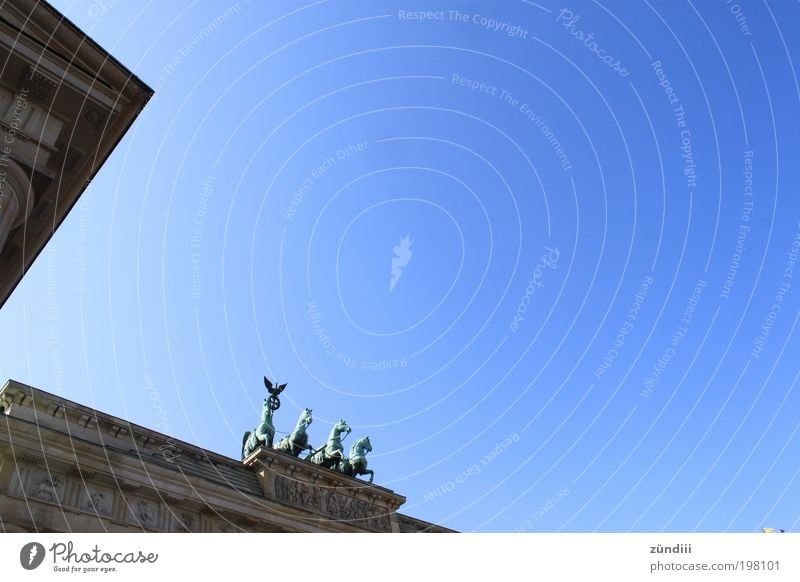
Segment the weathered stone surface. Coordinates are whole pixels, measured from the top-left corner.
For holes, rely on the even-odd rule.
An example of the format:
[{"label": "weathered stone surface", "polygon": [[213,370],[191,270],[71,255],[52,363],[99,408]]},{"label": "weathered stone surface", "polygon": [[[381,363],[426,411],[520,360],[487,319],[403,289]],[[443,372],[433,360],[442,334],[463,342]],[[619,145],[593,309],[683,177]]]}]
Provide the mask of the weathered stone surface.
[{"label": "weathered stone surface", "polygon": [[4,63],[0,73],[0,134],[2,165],[0,196],[0,307],[4,303],[29,267],[78,200],[89,183],[153,94],[152,90],[46,2],[35,0],[16,0],[0,3],[0,59]]},{"label": "weathered stone surface", "polygon": [[391,531],[391,526],[388,508],[381,506],[374,502],[355,498],[344,494],[338,493],[333,489],[311,485],[278,475],[275,478],[275,492],[277,498],[293,505],[313,511],[317,511],[335,520],[355,522],[365,527],[379,531]]},{"label": "weathered stone surface", "polygon": [[0,415],[0,531],[143,532],[375,532],[450,531],[397,513],[405,498],[386,488],[346,476],[283,453],[264,448],[258,449],[244,462],[209,451],[11,380],[0,391],[3,409]]}]

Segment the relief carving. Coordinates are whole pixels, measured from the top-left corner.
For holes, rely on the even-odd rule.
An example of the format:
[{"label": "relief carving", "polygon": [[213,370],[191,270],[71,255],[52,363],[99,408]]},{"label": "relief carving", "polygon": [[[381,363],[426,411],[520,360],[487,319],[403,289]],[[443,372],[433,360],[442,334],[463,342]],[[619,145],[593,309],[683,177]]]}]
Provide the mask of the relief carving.
[{"label": "relief carving", "polygon": [[291,504],[325,514],[335,519],[344,521],[357,520],[355,524],[378,530],[387,531],[391,529],[390,521],[385,509],[376,504],[343,495],[332,489],[315,486],[287,478],[281,475],[275,475],[274,487],[276,497]]},{"label": "relief carving", "polygon": [[134,520],[138,522],[141,527],[151,529],[155,527],[156,523],[157,508],[153,502],[148,501],[141,499],[137,499],[131,504],[130,509]]},{"label": "relief carving", "polygon": [[84,508],[102,515],[110,515],[113,502],[113,496],[107,492],[103,492],[95,490],[89,490]]},{"label": "relief carving", "polygon": [[46,474],[37,474],[31,476],[29,491],[31,496],[42,500],[56,503],[60,503],[63,498],[65,484],[63,480],[56,475]]},{"label": "relief carving", "polygon": [[187,533],[195,531],[196,521],[195,517],[193,514],[186,512],[182,512],[176,516],[177,524],[177,531]]}]

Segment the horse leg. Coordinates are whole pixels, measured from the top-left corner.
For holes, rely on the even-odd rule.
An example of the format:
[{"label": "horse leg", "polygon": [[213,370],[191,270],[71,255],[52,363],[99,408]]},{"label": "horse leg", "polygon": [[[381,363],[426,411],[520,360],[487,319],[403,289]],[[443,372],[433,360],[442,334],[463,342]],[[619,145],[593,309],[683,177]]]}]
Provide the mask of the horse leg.
[{"label": "horse leg", "polygon": [[327,454],[324,460],[323,466],[330,469],[335,467],[338,462],[338,459],[334,456],[327,456]]},{"label": "horse leg", "polygon": [[263,443],[268,448],[272,448],[274,433],[274,427],[271,432],[268,426],[263,428],[258,427],[255,435],[257,441]]},{"label": "horse leg", "polygon": [[299,458],[299,455],[309,447],[307,445],[308,439],[307,435],[304,433],[292,442],[292,455]]},{"label": "horse leg", "polygon": [[274,434],[275,434],[274,429],[270,431],[267,431],[266,436],[266,444],[267,448],[273,448],[273,446]]},{"label": "horse leg", "polygon": [[252,451],[251,447],[252,433],[251,431],[246,431],[243,436],[242,455],[242,459],[246,458]]},{"label": "horse leg", "polygon": [[363,474],[369,474],[370,477],[369,480],[370,483],[373,483],[374,475],[374,471],[369,469],[366,469]]}]

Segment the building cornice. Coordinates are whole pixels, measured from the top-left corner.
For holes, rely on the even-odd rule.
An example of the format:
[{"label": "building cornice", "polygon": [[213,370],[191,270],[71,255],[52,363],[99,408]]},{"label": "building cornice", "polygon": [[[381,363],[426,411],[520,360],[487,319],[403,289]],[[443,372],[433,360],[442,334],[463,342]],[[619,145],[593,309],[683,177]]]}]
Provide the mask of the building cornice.
[{"label": "building cornice", "polygon": [[[0,391],[0,481],[0,494],[19,501],[27,489],[39,487],[48,474],[64,484],[65,520],[81,513],[85,490],[116,491],[113,515],[106,516],[114,531],[130,531],[130,504],[150,503],[157,517],[144,528],[153,531],[171,531],[177,515],[192,515],[202,522],[203,531],[215,531],[223,519],[243,531],[369,531],[378,532],[451,531],[396,512],[407,499],[387,488],[351,477],[262,446],[243,461],[233,459],[10,379]],[[53,500],[36,498],[35,491],[31,503],[57,503]],[[16,468],[9,473],[8,462],[3,476],[3,458]],[[9,474],[20,475],[15,487]]]}]

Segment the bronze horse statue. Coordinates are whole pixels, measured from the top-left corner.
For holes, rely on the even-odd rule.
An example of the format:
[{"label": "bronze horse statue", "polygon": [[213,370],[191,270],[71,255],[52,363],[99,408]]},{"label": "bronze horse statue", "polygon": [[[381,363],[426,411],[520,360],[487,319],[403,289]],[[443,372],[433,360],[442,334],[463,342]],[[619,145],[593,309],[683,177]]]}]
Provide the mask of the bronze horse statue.
[{"label": "bronze horse statue", "polygon": [[243,436],[242,449],[242,459],[246,459],[254,451],[261,445],[272,448],[275,431],[272,421],[273,411],[268,399],[264,399],[260,423],[251,431],[246,431]]},{"label": "bronze horse statue", "polygon": [[307,458],[309,462],[328,468],[333,468],[344,458],[341,433],[349,434],[352,430],[342,418],[332,428],[327,441],[325,445],[316,450],[312,451]]},{"label": "bronze horse statue", "polygon": [[369,474],[369,482],[373,483],[374,471],[367,469],[367,463],[366,454],[372,451],[372,447],[370,442],[369,435],[353,443],[350,452],[350,457],[342,460],[336,467],[336,470],[348,476],[353,477]]},{"label": "bronze horse statue", "polygon": [[313,420],[311,409],[305,408],[301,413],[295,428],[291,434],[283,438],[274,446],[274,450],[282,452],[297,457],[305,450],[313,450],[313,447],[308,444],[308,437],[306,430]]}]

